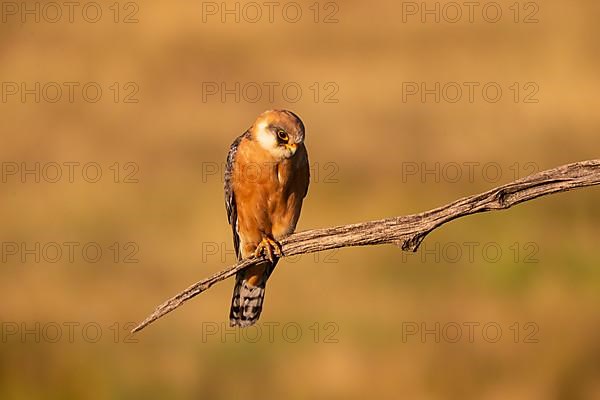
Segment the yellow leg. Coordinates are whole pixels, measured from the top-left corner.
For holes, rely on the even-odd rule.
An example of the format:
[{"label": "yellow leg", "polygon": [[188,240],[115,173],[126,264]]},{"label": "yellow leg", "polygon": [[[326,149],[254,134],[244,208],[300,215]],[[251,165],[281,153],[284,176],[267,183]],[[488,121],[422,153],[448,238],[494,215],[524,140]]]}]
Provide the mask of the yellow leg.
[{"label": "yellow leg", "polygon": [[283,256],[283,254],[281,246],[278,242],[271,238],[265,236],[259,244],[256,249],[254,253],[256,257],[260,256],[264,254],[272,262],[274,262],[276,256],[279,257]]}]

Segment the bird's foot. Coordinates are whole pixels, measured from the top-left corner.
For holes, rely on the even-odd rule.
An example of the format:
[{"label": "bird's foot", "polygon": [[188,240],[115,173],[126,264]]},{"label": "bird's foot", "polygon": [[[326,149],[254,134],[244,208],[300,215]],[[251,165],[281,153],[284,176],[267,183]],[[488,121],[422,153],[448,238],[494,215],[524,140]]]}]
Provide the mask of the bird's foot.
[{"label": "bird's foot", "polygon": [[258,257],[264,254],[273,263],[277,257],[283,256],[282,248],[280,243],[271,238],[267,237],[264,237],[257,247],[254,253],[255,257]]}]

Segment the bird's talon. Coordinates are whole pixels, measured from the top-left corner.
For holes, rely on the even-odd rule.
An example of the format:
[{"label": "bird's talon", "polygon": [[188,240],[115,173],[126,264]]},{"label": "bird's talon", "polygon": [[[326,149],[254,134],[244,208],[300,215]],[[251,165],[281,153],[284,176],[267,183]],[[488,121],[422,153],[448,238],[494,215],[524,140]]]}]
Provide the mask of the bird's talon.
[{"label": "bird's talon", "polygon": [[282,247],[280,243],[274,240],[273,240],[269,242],[271,243],[273,252],[279,257],[282,257],[283,255]]},{"label": "bird's talon", "polygon": [[265,237],[257,247],[254,254],[256,258],[264,254],[269,260],[273,263],[277,257],[283,256],[283,251],[282,253],[281,245],[276,241],[270,238]]}]

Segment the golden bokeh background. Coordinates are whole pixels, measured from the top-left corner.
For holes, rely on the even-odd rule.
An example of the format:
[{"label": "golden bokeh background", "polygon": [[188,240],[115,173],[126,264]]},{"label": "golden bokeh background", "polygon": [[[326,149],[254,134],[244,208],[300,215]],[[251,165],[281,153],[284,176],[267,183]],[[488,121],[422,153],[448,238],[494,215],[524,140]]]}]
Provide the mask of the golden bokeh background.
[{"label": "golden bokeh background", "polygon": [[[313,179],[298,228],[302,230],[419,212],[537,171],[599,156],[600,92],[599,3],[592,0],[476,3],[472,16],[463,2],[311,2],[274,2],[272,21],[263,2],[114,2],[76,3],[70,23],[69,7],[47,2],[3,2],[0,28],[1,144],[0,399],[210,398],[215,399],[247,398],[600,399],[600,255],[600,191],[591,188],[535,200],[507,211],[462,218],[432,233],[417,254],[406,254],[391,246],[347,249],[281,261],[270,281],[260,327],[242,332],[226,328],[232,281],[223,282],[138,334],[130,338],[126,331],[159,303],[198,280],[235,262],[224,208],[221,173],[229,144],[266,108],[290,108],[305,121]],[[58,163],[62,175],[54,184]],[[103,95],[94,103],[98,86]]]}]

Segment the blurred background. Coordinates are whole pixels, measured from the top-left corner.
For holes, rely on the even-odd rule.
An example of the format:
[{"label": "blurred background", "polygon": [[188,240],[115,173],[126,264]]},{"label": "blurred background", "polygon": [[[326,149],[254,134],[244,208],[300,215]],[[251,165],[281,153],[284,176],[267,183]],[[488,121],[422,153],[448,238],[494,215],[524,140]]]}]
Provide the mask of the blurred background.
[{"label": "blurred background", "polygon": [[2,176],[0,187],[0,399],[210,398],[249,398],[582,399],[600,399],[600,276],[599,259],[600,190],[593,188],[542,198],[506,211],[459,219],[430,234],[417,254],[407,254],[391,246],[344,249],[281,261],[270,280],[260,324],[243,332],[226,327],[233,281],[224,281],[133,337],[127,332],[158,304],[193,283],[235,262],[223,203],[222,172],[229,145],[266,108],[291,108],[306,124],[312,181],[297,229],[303,230],[420,212],[550,167],[599,157],[599,3],[592,0],[476,3],[473,7],[451,2],[309,2],[244,2],[81,2],[71,6],[48,2],[3,2],[0,29],[0,117]]}]

